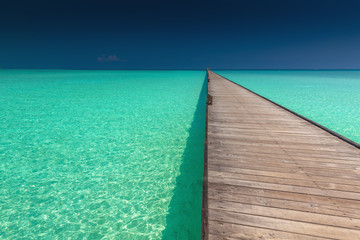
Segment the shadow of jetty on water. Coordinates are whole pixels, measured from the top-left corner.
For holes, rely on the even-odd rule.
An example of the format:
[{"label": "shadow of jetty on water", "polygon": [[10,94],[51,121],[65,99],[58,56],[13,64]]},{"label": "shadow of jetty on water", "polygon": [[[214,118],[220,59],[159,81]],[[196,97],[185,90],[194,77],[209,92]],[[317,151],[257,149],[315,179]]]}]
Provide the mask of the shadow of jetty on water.
[{"label": "shadow of jetty on water", "polygon": [[205,128],[206,114],[207,75],[205,78],[198,101],[193,121],[190,128],[185,150],[182,159],[182,163],[180,169],[180,174],[176,179],[176,186],[174,190],[174,194],[169,205],[169,212],[166,218],[166,226],[162,233],[162,240],[175,240],[200,239],[201,235],[201,221],[202,199],[202,181],[203,171],[204,149]]}]

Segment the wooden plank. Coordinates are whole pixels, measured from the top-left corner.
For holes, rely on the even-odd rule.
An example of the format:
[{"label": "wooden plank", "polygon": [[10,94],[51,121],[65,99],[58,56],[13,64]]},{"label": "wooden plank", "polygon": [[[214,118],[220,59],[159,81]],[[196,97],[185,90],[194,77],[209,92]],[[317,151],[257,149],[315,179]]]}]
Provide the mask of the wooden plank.
[{"label": "wooden plank", "polygon": [[272,229],[268,229],[256,227],[227,223],[214,221],[210,221],[210,226],[217,226],[211,228],[210,233],[209,239],[212,240],[240,240],[238,239],[245,240],[253,239],[260,240],[294,240],[323,240],[329,238],[323,238],[312,236],[285,232]]},{"label": "wooden plank", "polygon": [[350,211],[360,213],[359,204],[358,200],[347,199],[318,195],[306,194],[302,193],[290,192],[268,189],[257,188],[246,186],[242,186],[226,185],[215,183],[209,183],[209,191],[214,189],[221,195],[223,195],[223,192],[229,192],[235,195],[239,194],[240,195],[258,196],[270,198],[286,200],[299,202],[298,201],[311,203],[315,204],[319,204],[330,205],[337,209],[347,209]]},{"label": "wooden plank", "polygon": [[263,189],[276,190],[285,192],[298,193],[313,195],[327,196],[346,199],[350,199],[358,201],[360,206],[360,193],[344,191],[330,190],[313,187],[305,187],[292,185],[282,184],[269,183],[265,182],[259,182],[243,180],[239,179],[227,178],[216,177],[209,175],[207,180],[211,183],[219,183],[225,185],[229,185],[249,187]]},{"label": "wooden plank", "polygon": [[215,172],[219,174],[224,173],[237,173],[231,176],[236,179],[253,179],[257,177],[256,181],[264,181],[277,183],[286,182],[287,184],[294,183],[294,185],[305,186],[315,186],[327,189],[341,190],[345,191],[356,192],[360,192],[360,186],[358,181],[348,180],[347,179],[339,181],[339,178],[327,177],[322,178],[318,177],[317,178],[313,177],[311,179],[309,175],[303,174],[291,174],[275,172],[263,171],[256,170],[243,168],[229,167],[225,167],[217,165],[213,165],[207,170]]},{"label": "wooden plank", "polygon": [[[222,211],[215,209],[211,209],[211,212],[209,209],[209,220],[230,223],[241,225],[250,226],[261,228],[272,229],[281,231],[285,231],[290,233],[301,234],[307,234],[311,236],[328,238],[349,240],[360,239],[360,231],[352,229],[346,228],[323,225],[304,222],[287,220],[276,218],[267,217],[247,214],[230,212],[231,211]],[[216,228],[217,225],[213,225],[209,224],[209,228]]]},{"label": "wooden plank", "polygon": [[239,159],[237,162],[233,159],[222,159],[214,158],[214,165],[227,166],[237,167],[241,168],[243,165],[250,164],[254,164],[248,168],[260,168],[264,170],[266,169],[271,171],[290,172],[296,173],[297,172],[316,172],[320,175],[327,176],[330,174],[331,177],[343,178],[348,179],[353,179],[358,182],[358,174],[359,170],[355,168],[341,168],[322,166],[319,164],[318,166],[314,165],[309,165],[309,166],[298,164],[295,162],[291,163],[286,161],[273,162],[261,161],[255,161],[257,160],[252,161],[248,159]]},{"label": "wooden plank", "polygon": [[208,239],[360,239],[360,153],[358,145],[303,117],[295,114],[247,90],[208,70],[208,92],[212,97],[212,105],[208,106],[207,120],[208,216]]},{"label": "wooden plank", "polygon": [[360,210],[355,209],[348,207],[339,207],[335,205],[328,201],[324,203],[316,202],[316,198],[311,198],[310,196],[306,196],[309,198],[304,198],[294,199],[288,200],[281,198],[281,195],[273,195],[264,193],[260,194],[253,189],[245,189],[244,194],[224,191],[219,191],[215,189],[211,189],[209,192],[209,199],[220,201],[229,201],[243,203],[262,206],[274,207],[278,208],[294,210],[305,212],[315,213],[334,216],[346,217],[356,219],[360,219]]},{"label": "wooden plank", "polygon": [[294,221],[306,222],[311,223],[332,226],[337,227],[341,227],[355,229],[360,229],[360,219],[357,219],[346,217],[333,216],[329,217],[329,215],[316,213],[306,212],[296,210],[279,208],[275,207],[263,206],[252,204],[247,204],[238,202],[218,200],[216,199],[209,199],[209,209],[213,209],[222,211],[226,211],[236,213],[240,213],[253,215],[269,217]]}]

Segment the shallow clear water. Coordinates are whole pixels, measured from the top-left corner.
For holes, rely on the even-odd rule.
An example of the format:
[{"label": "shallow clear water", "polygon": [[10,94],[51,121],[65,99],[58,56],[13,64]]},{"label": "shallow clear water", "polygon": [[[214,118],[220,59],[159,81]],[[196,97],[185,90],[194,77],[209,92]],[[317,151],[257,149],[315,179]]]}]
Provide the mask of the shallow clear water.
[{"label": "shallow clear water", "polygon": [[0,79],[0,238],[25,239],[200,239],[203,150],[205,123],[205,71],[114,71],[0,70]]},{"label": "shallow clear water", "polygon": [[223,76],[267,98],[298,113],[360,144],[360,71],[355,70],[347,71],[286,71],[215,71]]}]

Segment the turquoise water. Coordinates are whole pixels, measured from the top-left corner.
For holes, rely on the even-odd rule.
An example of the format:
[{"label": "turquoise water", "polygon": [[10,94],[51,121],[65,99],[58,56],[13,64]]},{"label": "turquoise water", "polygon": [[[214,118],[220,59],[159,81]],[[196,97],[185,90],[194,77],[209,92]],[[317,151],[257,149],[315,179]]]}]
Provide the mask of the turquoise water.
[{"label": "turquoise water", "polygon": [[206,87],[204,83],[205,71],[110,71],[0,70],[0,237],[0,238],[19,239],[200,239],[203,149],[205,124],[205,99]]},{"label": "turquoise water", "polygon": [[223,76],[267,98],[296,112],[360,144],[360,71],[355,70],[347,71],[286,71],[215,71]]}]

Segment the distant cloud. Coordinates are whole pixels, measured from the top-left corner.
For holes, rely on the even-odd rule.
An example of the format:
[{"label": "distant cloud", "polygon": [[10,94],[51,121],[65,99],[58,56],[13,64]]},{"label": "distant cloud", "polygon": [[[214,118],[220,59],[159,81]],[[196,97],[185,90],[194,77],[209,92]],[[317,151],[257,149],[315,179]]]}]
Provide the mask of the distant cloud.
[{"label": "distant cloud", "polygon": [[119,59],[117,55],[109,55],[103,54],[97,58],[97,61],[100,62],[124,62],[127,60],[125,59]]}]

